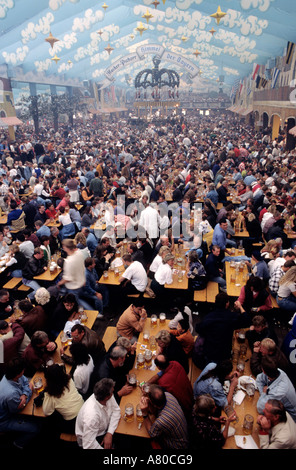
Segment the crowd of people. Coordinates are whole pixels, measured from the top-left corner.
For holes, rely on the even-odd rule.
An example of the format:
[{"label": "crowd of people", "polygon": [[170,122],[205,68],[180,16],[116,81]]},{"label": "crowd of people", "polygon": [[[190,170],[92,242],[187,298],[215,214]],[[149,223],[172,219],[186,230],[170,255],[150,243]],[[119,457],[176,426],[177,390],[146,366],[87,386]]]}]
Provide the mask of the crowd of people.
[{"label": "crowd of people", "polygon": [[[155,359],[159,372],[149,381],[149,391],[143,394],[140,405],[153,448],[172,449],[203,449],[220,448],[224,445],[233,414],[226,419],[221,417],[221,410],[231,402],[238,381],[231,364],[233,331],[239,328],[249,328],[247,339],[252,352],[251,365],[260,393],[258,405],[261,448],[296,448],[296,371],[292,360],[296,304],[296,238],[290,235],[296,232],[296,150],[287,150],[284,130],[273,140],[269,130],[257,131],[229,115],[170,119],[140,128],[127,121],[80,124],[72,128],[63,125],[59,132],[42,127],[38,136],[25,126],[17,129],[15,142],[8,142],[4,133],[0,146],[0,206],[2,216],[8,215],[0,233],[0,259],[5,260],[0,293],[0,331],[5,363],[0,364],[0,432],[17,432],[14,445],[22,448],[45,431],[32,419],[19,418],[19,412],[32,397],[31,379],[36,371],[43,369],[46,383],[42,407],[53,436],[62,430],[75,433],[80,448],[112,448],[117,443],[113,437],[120,418],[119,399],[133,390],[125,379],[135,360],[135,344],[147,317],[144,292],[174,315],[168,331],[163,330],[156,337],[158,347]],[[225,259],[238,244],[235,227],[238,220],[250,236],[242,240],[249,276],[238,298],[232,299],[227,292]],[[108,351],[98,334],[81,323],[79,306],[98,311],[98,321],[114,310],[122,312],[116,324],[118,339]],[[193,328],[192,313],[197,307],[193,298],[195,291],[204,289],[209,281],[218,283],[219,293],[209,313]],[[178,295],[178,303],[164,286],[173,282],[175,253],[185,248],[188,289]],[[115,298],[99,279],[119,257],[124,266]],[[65,364],[71,364],[71,374],[67,373],[63,365],[49,363],[57,347],[55,340],[62,329],[73,337],[69,356],[62,347],[61,358]],[[3,284],[12,277],[19,277],[29,289],[27,297],[19,301]],[[61,270],[55,281],[41,284],[33,278],[47,271],[53,259]],[[282,345],[274,330],[275,318],[272,298],[278,303],[276,319],[290,330]],[[187,378],[189,357],[203,370],[193,386]],[[228,395],[222,387],[226,378],[231,383]],[[129,295],[139,295],[131,304]]]}]

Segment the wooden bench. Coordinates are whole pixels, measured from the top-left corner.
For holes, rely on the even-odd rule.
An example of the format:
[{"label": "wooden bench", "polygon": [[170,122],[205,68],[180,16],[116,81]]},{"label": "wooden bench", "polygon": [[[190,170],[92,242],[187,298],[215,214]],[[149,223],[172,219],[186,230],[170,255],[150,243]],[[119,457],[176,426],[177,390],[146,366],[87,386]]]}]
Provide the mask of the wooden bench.
[{"label": "wooden bench", "polygon": [[61,440],[67,442],[75,442],[75,443],[77,442],[77,438],[75,434],[61,433],[59,437],[60,439]]},{"label": "wooden bench", "polygon": [[116,327],[107,327],[103,336],[102,340],[105,346],[106,350],[107,351],[113,343],[117,340],[118,336],[117,335],[117,331]]},{"label": "wooden bench", "polygon": [[[140,296],[140,294],[128,294],[127,297],[130,298],[139,298]],[[156,297],[151,297],[146,291],[143,296],[143,298],[148,299],[153,299]]]},{"label": "wooden bench", "polygon": [[23,284],[22,285],[18,287],[18,291],[27,292],[31,290],[32,289],[28,286]]},{"label": "wooden bench", "polygon": [[219,292],[219,286],[217,282],[209,281],[207,285],[207,302],[215,303],[215,300],[216,296]]},{"label": "wooden bench", "polygon": [[214,303],[215,301],[216,296],[219,292],[219,287],[218,283],[211,281],[209,281],[206,288],[202,290],[196,291],[194,291],[194,301],[199,302],[206,302]]},{"label": "wooden bench", "polygon": [[3,284],[3,289],[12,289],[16,288],[22,281],[22,278],[16,277],[12,277],[4,286]]},{"label": "wooden bench", "polygon": [[207,289],[205,288],[206,289],[195,291],[194,292],[194,301],[199,302],[206,302],[207,296]]}]

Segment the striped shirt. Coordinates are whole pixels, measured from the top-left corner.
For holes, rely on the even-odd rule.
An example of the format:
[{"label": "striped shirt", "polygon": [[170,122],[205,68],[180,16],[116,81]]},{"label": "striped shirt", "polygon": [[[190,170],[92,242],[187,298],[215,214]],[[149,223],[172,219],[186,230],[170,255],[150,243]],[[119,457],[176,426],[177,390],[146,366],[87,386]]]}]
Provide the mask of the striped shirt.
[{"label": "striped shirt", "polygon": [[165,391],[166,400],[166,404],[163,409],[160,410],[156,419],[149,431],[150,437],[159,441],[163,449],[187,449],[189,445],[188,436],[187,422],[183,412],[176,398],[171,394]]}]

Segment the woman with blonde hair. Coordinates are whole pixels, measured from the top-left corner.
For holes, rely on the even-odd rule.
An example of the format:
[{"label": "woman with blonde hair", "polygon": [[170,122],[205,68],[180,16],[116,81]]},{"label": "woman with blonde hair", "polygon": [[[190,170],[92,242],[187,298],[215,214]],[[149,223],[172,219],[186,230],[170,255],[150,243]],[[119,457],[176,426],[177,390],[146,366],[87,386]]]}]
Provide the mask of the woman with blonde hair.
[{"label": "woman with blonde hair", "polygon": [[158,253],[154,258],[150,266],[149,273],[149,278],[153,279],[156,271],[161,264],[166,254],[170,253],[170,249],[169,247],[164,245],[165,246],[161,246]]},{"label": "woman with blonde hair", "polygon": [[280,280],[279,283],[279,287],[277,296],[276,300],[280,308],[293,314],[296,310],[296,266],[292,266]]},{"label": "woman with blonde hair", "polygon": [[74,240],[76,244],[78,249],[83,253],[84,257],[84,259],[91,256],[90,252],[87,246],[87,241],[85,236],[82,232],[78,232],[75,236]]}]

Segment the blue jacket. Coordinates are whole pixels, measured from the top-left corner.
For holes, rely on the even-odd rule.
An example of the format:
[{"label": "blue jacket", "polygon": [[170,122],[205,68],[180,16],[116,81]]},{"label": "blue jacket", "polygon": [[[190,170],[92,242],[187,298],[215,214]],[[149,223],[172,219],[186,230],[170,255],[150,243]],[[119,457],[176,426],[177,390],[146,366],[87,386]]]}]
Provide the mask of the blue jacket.
[{"label": "blue jacket", "polygon": [[228,403],[226,395],[223,389],[223,386],[218,379],[214,375],[204,380],[201,379],[210,371],[216,368],[217,364],[212,362],[205,367],[195,382],[193,387],[194,399],[199,395],[210,394],[214,400],[216,405],[224,408]]},{"label": "blue jacket", "polygon": [[8,420],[13,415],[17,414],[19,411],[18,407],[20,403],[20,398],[23,394],[27,396],[26,404],[29,401],[32,395],[32,392],[30,388],[28,379],[24,376],[20,377],[17,382],[7,379],[4,375],[0,383],[0,423]]},{"label": "blue jacket", "polygon": [[225,230],[222,229],[220,225],[221,224],[216,224],[215,228],[214,229],[213,237],[212,241],[212,245],[217,245],[222,249],[220,250],[225,250],[226,248],[226,242],[227,238]]},{"label": "blue jacket", "polygon": [[[271,382],[268,378],[266,374],[262,372],[257,376],[256,381],[259,390],[260,396],[257,403],[257,409],[260,414],[262,414],[266,403],[269,399],[275,399],[280,400],[283,404],[285,409],[291,416],[296,423],[296,392],[294,387],[292,383],[285,372],[278,368],[279,375],[276,379]],[[267,385],[268,387],[266,391],[267,392],[263,392],[263,388]]]},{"label": "blue jacket", "polygon": [[216,190],[212,190],[207,193],[206,198],[210,199],[213,203],[216,207],[217,206],[219,197],[217,192]]},{"label": "blue jacket", "polygon": [[84,293],[88,294],[88,295],[92,296],[96,294],[98,285],[97,285],[96,281],[98,280],[98,276],[96,271],[94,268],[91,272],[90,270],[86,268],[85,271],[86,282],[84,288]]}]

